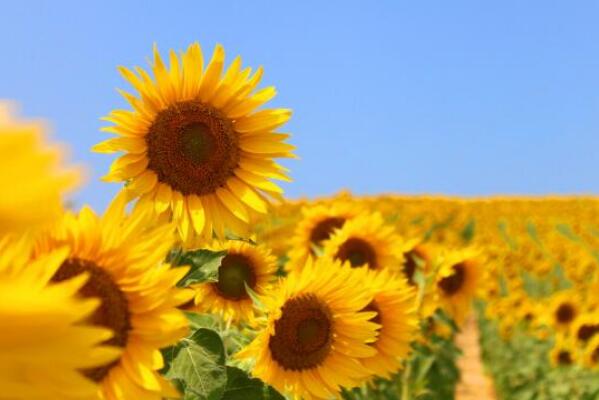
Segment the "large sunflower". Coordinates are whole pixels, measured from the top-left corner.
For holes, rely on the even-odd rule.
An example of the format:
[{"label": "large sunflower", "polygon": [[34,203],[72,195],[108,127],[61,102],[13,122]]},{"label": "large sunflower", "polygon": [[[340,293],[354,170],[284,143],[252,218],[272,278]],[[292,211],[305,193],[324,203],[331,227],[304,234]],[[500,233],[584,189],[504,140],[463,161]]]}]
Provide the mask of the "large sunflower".
[{"label": "large sunflower", "polygon": [[193,292],[174,287],[186,272],[188,268],[172,268],[162,262],[174,242],[172,225],[149,229],[147,215],[137,214],[128,217],[124,212],[125,198],[120,194],[113,202],[103,217],[97,217],[91,209],[84,207],[78,215],[67,214],[55,229],[45,234],[36,246],[37,257],[42,257],[60,246],[68,245],[70,249],[68,256],[50,279],[54,282],[62,282],[84,273],[90,276],[79,292],[82,296],[100,298],[101,304],[88,320],[88,324],[106,327],[114,332],[114,336],[105,343],[122,349],[122,355],[114,362],[84,371],[86,376],[99,383],[101,388],[100,397],[104,399],[157,399],[176,395],[176,391],[156,372],[163,367],[163,360],[159,349],[175,343],[186,334],[188,327],[185,315],[175,307],[191,299]]},{"label": "large sunflower", "polygon": [[50,279],[64,261],[68,253],[68,248],[60,248],[43,255],[33,261],[29,261],[29,247],[22,241],[11,241],[4,239],[0,241],[0,361],[0,398],[36,400],[93,399],[98,389],[97,385],[85,377],[80,371],[112,362],[119,354],[118,349],[100,345],[112,336],[110,330],[100,327],[85,326],[81,324],[99,305],[98,299],[83,299],[75,294],[85,283],[88,276],[81,276],[58,283],[51,283]]},{"label": "large sunflower", "polygon": [[61,164],[64,150],[54,145],[50,145],[46,143],[44,126],[38,122],[22,122],[14,120],[11,116],[9,104],[0,102],[0,169],[2,173],[0,177],[0,185],[3,189],[0,198],[0,234],[11,232],[19,233],[48,223],[60,215],[62,208],[63,196],[66,191],[72,189],[79,180],[79,172],[74,169],[65,169]]},{"label": "large sunflower", "polygon": [[349,388],[361,384],[370,372],[359,363],[358,359],[375,356],[377,350],[368,343],[374,342],[379,325],[369,320],[377,317],[375,312],[365,310],[372,300],[371,292],[364,289],[365,269],[352,269],[332,260],[321,258],[314,261],[310,258],[306,266],[300,271],[292,273],[274,290],[262,299],[268,314],[267,326],[252,343],[238,354],[239,358],[255,358],[255,365],[252,373],[282,392],[307,399],[336,397],[339,393],[341,386]]},{"label": "large sunflower", "polygon": [[399,271],[403,264],[403,241],[395,232],[394,227],[385,225],[382,215],[378,212],[359,216],[345,223],[341,229],[336,230],[330,238],[324,244],[323,256],[351,263],[351,267],[358,267],[367,266],[371,269],[380,269],[384,268]]},{"label": "large sunflower", "polygon": [[222,314],[223,318],[236,321],[243,320],[254,320],[254,309],[252,301],[246,290],[246,285],[254,292],[259,295],[265,295],[271,288],[276,270],[276,260],[267,248],[260,246],[255,246],[243,241],[233,240],[224,242],[216,242],[209,246],[209,250],[218,251],[224,250],[228,253],[222,258],[218,273],[218,281],[200,284],[193,287],[196,292],[193,311],[216,313]]},{"label": "large sunflower", "polygon": [[304,266],[309,256],[316,256],[318,252],[322,249],[324,242],[330,238],[334,231],[342,227],[346,222],[359,214],[360,209],[351,203],[344,201],[338,201],[328,205],[322,205],[304,206],[302,209],[302,220],[298,223],[291,241],[292,248],[289,252],[289,263],[290,269],[301,268]]},{"label": "large sunflower", "polygon": [[378,376],[388,378],[400,369],[410,350],[410,342],[415,339],[418,327],[418,318],[416,312],[416,292],[413,287],[409,286],[403,277],[393,275],[387,270],[376,271],[368,269],[368,276],[363,285],[373,293],[373,299],[365,309],[370,311],[374,311],[378,314],[371,320],[381,325],[376,341],[371,344],[377,351],[377,355],[367,358],[361,359],[362,364]]},{"label": "large sunflower", "polygon": [[212,58],[205,66],[199,43],[194,43],[179,57],[174,51],[170,51],[170,69],[166,66],[155,47],[152,66],[153,78],[143,69],[135,67],[135,72],[124,67],[119,68],[121,73],[132,85],[138,93],[138,97],[121,91],[134,110],[114,110],[104,119],[115,124],[103,130],[119,135],[93,147],[96,152],[111,153],[123,151],[128,153],[114,161],[108,174],[104,179],[108,181],[130,181],[128,187],[138,199],[138,207],[160,214],[166,214],[177,223],[179,233],[184,242],[195,234],[211,238],[213,229],[219,237],[224,237],[225,229],[239,235],[246,235],[252,213],[267,213],[267,197],[281,198],[282,190],[270,178],[289,181],[284,168],[272,160],[277,157],[292,157],[293,146],[284,142],[289,135],[274,132],[290,118],[292,112],[287,109],[270,109],[256,110],[276,95],[275,88],[269,87],[255,91],[262,75],[261,67],[252,76],[250,68],[241,69],[241,60],[238,56],[223,75],[225,53],[221,45],[216,46]]},{"label": "large sunflower", "polygon": [[478,254],[475,250],[469,249],[449,252],[443,256],[439,270],[436,276],[434,291],[439,305],[453,318],[456,323],[460,324],[464,322],[471,308],[471,303],[475,296],[481,280],[481,266],[477,259]]}]

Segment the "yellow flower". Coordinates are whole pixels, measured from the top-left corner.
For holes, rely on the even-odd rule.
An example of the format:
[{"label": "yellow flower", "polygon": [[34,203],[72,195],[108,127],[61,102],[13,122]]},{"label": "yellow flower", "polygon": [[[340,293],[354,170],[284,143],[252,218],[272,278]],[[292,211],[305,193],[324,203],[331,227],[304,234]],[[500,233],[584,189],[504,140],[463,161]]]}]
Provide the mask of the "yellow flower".
[{"label": "yellow flower", "polygon": [[559,367],[566,367],[571,365],[577,362],[577,355],[576,348],[570,339],[564,336],[559,335],[556,339],[555,343],[549,354],[550,361],[552,366]]},{"label": "yellow flower", "polygon": [[377,350],[369,344],[374,342],[378,325],[368,320],[376,317],[376,312],[362,311],[373,300],[370,291],[364,289],[365,269],[352,269],[329,259],[321,258],[314,261],[310,258],[305,268],[293,273],[269,294],[262,298],[268,317],[267,326],[248,347],[238,353],[237,358],[255,358],[255,364],[252,374],[285,393],[298,397],[323,399],[338,396],[341,386],[349,388],[363,383],[370,373],[358,360],[374,356]]},{"label": "yellow flower", "polygon": [[317,256],[316,252],[320,251],[325,241],[328,240],[335,231],[343,226],[346,222],[359,214],[360,210],[359,208],[346,201],[341,201],[326,205],[318,205],[306,206],[302,208],[302,220],[298,223],[291,241],[292,248],[289,253],[289,269],[302,268],[310,256]]},{"label": "yellow flower", "polygon": [[226,251],[227,253],[221,261],[216,282],[203,283],[192,287],[196,290],[194,311],[222,314],[225,319],[230,319],[235,321],[246,320],[252,321],[255,315],[252,301],[246,290],[246,283],[257,295],[265,295],[271,289],[276,269],[276,261],[268,249],[262,246],[255,246],[243,241],[232,240],[224,242],[216,242],[207,248],[213,251]]},{"label": "yellow flower", "polygon": [[386,226],[380,213],[360,215],[346,222],[342,228],[337,230],[324,244],[324,256],[340,260],[344,262],[348,261],[352,267],[359,267],[366,266],[371,269],[388,269],[399,271],[403,263],[403,240],[395,232],[393,226]]},{"label": "yellow flower", "polygon": [[0,198],[0,235],[12,232],[19,234],[31,229],[47,224],[61,214],[64,193],[73,188],[79,180],[79,172],[74,169],[65,169],[61,164],[63,152],[58,146],[46,144],[44,125],[40,123],[14,121],[10,114],[10,109],[8,104],[0,102],[0,168],[2,172],[0,176],[0,185],[3,189]]},{"label": "yellow flower", "polygon": [[599,335],[595,335],[587,344],[584,349],[582,357],[583,357],[583,362],[586,367],[591,368],[599,368]]},{"label": "yellow flower", "polygon": [[572,324],[572,330],[571,334],[575,337],[578,342],[583,344],[586,343],[599,333],[599,313],[595,312],[587,312],[577,316]]},{"label": "yellow flower", "polygon": [[565,332],[569,330],[576,318],[581,313],[580,300],[580,296],[574,288],[556,293],[549,298],[542,320],[549,326],[560,332]]},{"label": "yellow flower", "polygon": [[94,399],[99,387],[81,372],[113,361],[119,354],[118,349],[100,345],[113,334],[106,328],[85,326],[81,324],[99,305],[98,299],[81,299],[76,294],[90,276],[84,275],[58,283],[51,283],[50,278],[64,261],[68,253],[68,248],[58,248],[32,261],[28,260],[30,247],[23,241],[10,241],[4,238],[0,243],[0,361],[0,378],[1,398],[31,400]]},{"label": "yellow flower", "polygon": [[183,313],[175,307],[191,299],[194,292],[175,288],[176,284],[189,269],[185,268],[170,269],[170,265],[162,264],[166,254],[174,242],[173,226],[164,226],[152,229],[147,227],[150,221],[147,214],[125,215],[125,196],[119,195],[113,202],[103,217],[98,217],[89,207],[84,207],[78,215],[66,214],[57,227],[43,236],[36,245],[37,258],[42,257],[60,247],[69,245],[70,253],[50,279],[54,282],[62,282],[85,273],[90,278],[78,292],[84,297],[100,298],[101,304],[86,322],[92,325],[100,326],[113,330],[114,336],[105,343],[122,349],[122,355],[115,361],[85,371],[85,375],[101,385],[101,399],[155,399],[176,396],[177,392],[170,385],[157,371],[163,367],[163,360],[159,349],[173,344],[185,336],[188,330],[188,323]]},{"label": "yellow flower", "polygon": [[449,252],[443,257],[442,264],[436,277],[435,286],[435,294],[437,295],[440,306],[451,316],[458,325],[464,322],[471,308],[472,301],[476,294],[480,279],[482,266],[478,262],[476,258],[477,252],[471,249]]},{"label": "yellow flower", "polygon": [[373,299],[364,309],[368,311],[375,311],[377,316],[370,320],[377,323],[380,327],[376,341],[371,345],[377,350],[377,354],[371,357],[361,359],[362,364],[376,375],[387,378],[400,369],[410,350],[410,343],[415,339],[418,327],[418,320],[415,307],[415,301],[416,293],[413,287],[407,285],[405,278],[393,275],[386,270],[376,271],[368,269],[368,276],[364,283],[364,287],[369,289],[373,295]]},{"label": "yellow flower", "polygon": [[241,60],[238,56],[223,75],[225,53],[221,46],[217,45],[210,61],[205,67],[202,52],[198,43],[193,43],[180,57],[173,51],[169,52],[170,68],[165,65],[155,47],[152,67],[154,79],[143,69],[135,67],[135,72],[124,67],[119,68],[121,73],[132,85],[138,93],[138,97],[121,91],[134,110],[114,110],[104,119],[115,124],[103,130],[119,135],[95,146],[94,151],[104,153],[127,152],[112,164],[110,171],[104,179],[108,181],[129,181],[127,188],[138,198],[137,206],[144,210],[150,210],[159,216],[165,214],[176,222],[180,236],[185,243],[196,234],[211,239],[213,230],[221,239],[227,230],[239,235],[246,235],[252,215],[267,213],[268,197],[281,198],[282,189],[269,179],[289,180],[285,169],[272,160],[278,157],[292,157],[293,146],[284,142],[290,135],[276,132],[290,117],[291,111],[287,109],[257,109],[275,96],[275,89],[270,87],[254,91],[263,75],[260,67],[252,76],[250,68],[241,69]]},{"label": "yellow flower", "polygon": [[410,285],[415,286],[416,284],[414,279],[417,272],[424,274],[427,274],[431,272],[432,255],[430,248],[421,243],[421,239],[412,239],[405,242],[402,249],[403,257],[404,261],[401,269],[405,277]]}]

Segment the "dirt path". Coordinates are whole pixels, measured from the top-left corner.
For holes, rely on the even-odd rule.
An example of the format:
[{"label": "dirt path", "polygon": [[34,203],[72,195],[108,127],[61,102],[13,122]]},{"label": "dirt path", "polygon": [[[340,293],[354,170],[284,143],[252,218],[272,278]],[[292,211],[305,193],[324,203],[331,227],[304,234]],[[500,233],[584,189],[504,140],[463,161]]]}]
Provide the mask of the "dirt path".
[{"label": "dirt path", "polygon": [[485,374],[480,354],[480,350],[478,338],[478,331],[474,319],[470,319],[465,325],[462,332],[456,338],[457,345],[461,348],[464,354],[458,360],[458,366],[461,372],[461,381],[456,389],[456,400],[495,400],[496,398],[491,379]]}]

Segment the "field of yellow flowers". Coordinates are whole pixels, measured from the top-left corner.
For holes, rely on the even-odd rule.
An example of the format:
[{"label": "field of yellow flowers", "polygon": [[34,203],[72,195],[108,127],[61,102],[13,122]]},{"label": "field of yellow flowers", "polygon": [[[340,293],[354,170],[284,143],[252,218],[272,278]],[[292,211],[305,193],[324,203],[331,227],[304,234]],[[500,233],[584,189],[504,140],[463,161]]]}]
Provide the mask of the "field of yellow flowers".
[{"label": "field of yellow flowers", "polygon": [[599,199],[588,197],[527,197],[459,198],[394,195],[354,196],[348,190],[327,198],[288,200],[274,181],[290,181],[288,170],[275,160],[295,157],[283,127],[292,111],[265,106],[276,94],[274,87],[259,87],[263,70],[244,67],[239,56],[226,65],[224,49],[218,45],[209,58],[196,42],[180,53],[171,50],[164,58],[155,47],[149,69],[118,67],[132,90],[120,92],[131,107],[113,110],[104,118],[110,138],[94,146],[93,152],[118,154],[103,179],[123,188],[101,215],[85,205],[78,212],[65,207],[65,195],[82,183],[81,171],[64,160],[62,147],[49,142],[43,124],[20,120],[9,103],[0,103],[0,399],[186,400],[331,399],[453,399],[460,380],[458,334],[475,318],[480,340],[481,358],[498,399],[599,399]]}]

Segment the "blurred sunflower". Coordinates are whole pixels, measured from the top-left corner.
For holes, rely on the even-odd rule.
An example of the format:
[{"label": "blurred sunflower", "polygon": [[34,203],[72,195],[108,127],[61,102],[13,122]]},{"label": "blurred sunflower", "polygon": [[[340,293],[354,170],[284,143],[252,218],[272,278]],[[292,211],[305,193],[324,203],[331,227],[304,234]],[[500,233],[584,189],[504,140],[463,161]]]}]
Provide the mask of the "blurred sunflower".
[{"label": "blurred sunflower", "polygon": [[581,299],[579,294],[575,288],[558,292],[554,294],[549,298],[546,310],[543,316],[543,321],[549,326],[560,332],[565,332],[571,329],[573,323],[581,311]]},{"label": "blurred sunflower", "polygon": [[268,317],[267,326],[250,345],[237,354],[237,358],[255,358],[253,374],[282,392],[296,397],[324,399],[339,396],[341,386],[351,388],[362,383],[371,373],[357,360],[377,355],[377,350],[369,344],[375,341],[379,325],[371,321],[377,314],[371,311],[364,311],[373,298],[369,290],[364,290],[365,269],[352,269],[347,265],[343,266],[337,261],[321,258],[314,261],[310,258],[302,270],[292,273],[271,292],[262,298]]},{"label": "blurred sunflower", "polygon": [[60,247],[67,245],[70,249],[69,254],[49,280],[53,282],[62,282],[84,274],[90,277],[79,290],[79,294],[85,298],[100,298],[100,307],[85,321],[90,325],[101,326],[112,330],[114,334],[105,344],[121,348],[122,354],[116,361],[85,370],[84,375],[100,384],[102,399],[153,399],[177,396],[177,392],[157,371],[163,367],[163,359],[159,349],[174,344],[188,332],[188,323],[183,313],[175,307],[193,298],[193,291],[174,288],[176,284],[189,269],[185,268],[170,269],[170,265],[162,264],[165,256],[174,243],[173,227],[169,225],[151,229],[147,227],[150,221],[147,214],[125,215],[125,196],[121,194],[115,199],[103,217],[98,217],[89,207],[84,207],[78,215],[68,214],[58,223],[56,228],[44,235],[35,246],[38,259]]},{"label": "blurred sunflower", "polygon": [[405,277],[410,285],[415,286],[416,284],[414,278],[417,272],[419,271],[423,273],[429,272],[431,266],[432,258],[429,248],[424,246],[419,239],[413,239],[406,242],[402,250],[404,262],[401,269]]},{"label": "blurred sunflower", "polygon": [[100,344],[112,336],[111,330],[101,327],[92,327],[81,324],[99,305],[99,299],[83,299],[75,294],[86,282],[88,275],[83,275],[58,283],[50,283],[51,276],[58,270],[68,254],[68,248],[58,248],[32,261],[28,261],[30,250],[24,241],[10,241],[5,238],[0,241],[0,360],[0,386],[2,390],[1,398],[8,399],[39,400],[46,399],[57,400],[94,399],[98,391],[98,385],[86,378],[82,372],[113,361],[119,354],[118,349]]},{"label": "blurred sunflower", "polygon": [[236,57],[223,76],[225,54],[222,46],[217,45],[210,61],[205,66],[202,52],[198,43],[194,43],[179,57],[172,49],[169,54],[170,68],[165,65],[156,47],[152,67],[154,79],[142,68],[135,68],[136,73],[124,67],[118,68],[124,78],[129,81],[138,93],[138,97],[121,91],[134,110],[114,110],[104,119],[115,124],[103,130],[120,135],[94,146],[94,151],[102,153],[127,152],[115,161],[104,179],[108,181],[128,181],[127,187],[138,199],[138,208],[154,211],[158,215],[166,214],[176,222],[181,239],[185,242],[195,234],[211,239],[213,231],[223,239],[226,230],[245,237],[252,213],[267,213],[267,197],[281,198],[282,189],[269,178],[289,181],[284,168],[272,160],[278,157],[293,157],[293,146],[284,142],[290,135],[274,132],[290,118],[292,112],[287,109],[270,109],[256,110],[275,96],[276,92],[273,86],[255,92],[262,75],[261,67],[252,76],[250,68],[242,69],[240,57]]},{"label": "blurred sunflower", "polygon": [[599,314],[596,312],[585,312],[587,313],[582,313],[576,317],[572,324],[572,333],[576,340],[582,344],[586,343],[595,336],[599,333]]},{"label": "blurred sunflower", "polygon": [[436,285],[435,292],[437,295],[440,306],[451,316],[458,325],[464,322],[471,308],[472,301],[476,294],[478,286],[480,282],[481,271],[481,267],[476,258],[478,253],[471,249],[466,249],[462,250],[449,252],[444,256],[438,273],[436,277]]},{"label": "blurred sunflower", "polygon": [[577,362],[576,348],[571,340],[562,335],[558,335],[555,343],[549,354],[550,361],[552,366],[559,367],[557,366],[564,367],[570,366]]},{"label": "blurred sunflower", "polygon": [[309,256],[313,256],[320,255],[322,248],[324,242],[329,239],[334,232],[345,224],[345,222],[357,216],[360,212],[360,208],[346,201],[337,201],[327,205],[318,205],[306,206],[302,208],[302,220],[298,223],[291,241],[292,248],[289,252],[289,263],[290,269],[301,268],[304,266]]},{"label": "blurred sunflower", "polygon": [[60,215],[63,205],[63,195],[74,187],[80,181],[80,172],[73,168],[65,168],[61,165],[64,151],[59,146],[46,144],[44,125],[40,123],[15,121],[11,116],[9,103],[0,102],[0,169],[2,173],[0,177],[0,186],[5,189],[0,197],[0,235],[9,232],[20,233],[48,223]]},{"label": "blurred sunflower", "polygon": [[220,251],[224,250],[228,253],[222,258],[218,273],[218,281],[200,284],[192,287],[196,291],[193,311],[216,313],[222,314],[224,318],[236,321],[243,320],[253,320],[255,314],[252,301],[246,289],[246,285],[254,292],[259,295],[265,295],[271,289],[276,270],[276,260],[267,248],[260,246],[255,246],[243,241],[233,240],[224,242],[216,242],[207,248],[214,251]]},{"label": "blurred sunflower", "polygon": [[399,271],[403,263],[402,247],[403,243],[401,237],[396,234],[393,226],[386,226],[380,213],[360,215],[346,222],[342,228],[335,231],[328,240],[324,242],[323,256],[349,262],[352,267],[359,267],[366,266],[371,269],[388,269]]},{"label": "blurred sunflower", "polygon": [[586,345],[584,349],[582,357],[583,357],[583,362],[586,367],[591,368],[599,368],[599,335],[595,335]]},{"label": "blurred sunflower", "polygon": [[400,369],[410,350],[410,343],[415,339],[418,327],[418,321],[415,302],[416,293],[413,287],[408,286],[405,279],[393,274],[386,270],[375,271],[369,270],[363,285],[373,293],[373,300],[366,306],[364,310],[376,312],[376,316],[370,320],[380,325],[376,341],[371,345],[377,350],[377,354],[371,357],[361,359],[362,364],[378,376],[389,379],[391,375]]}]

